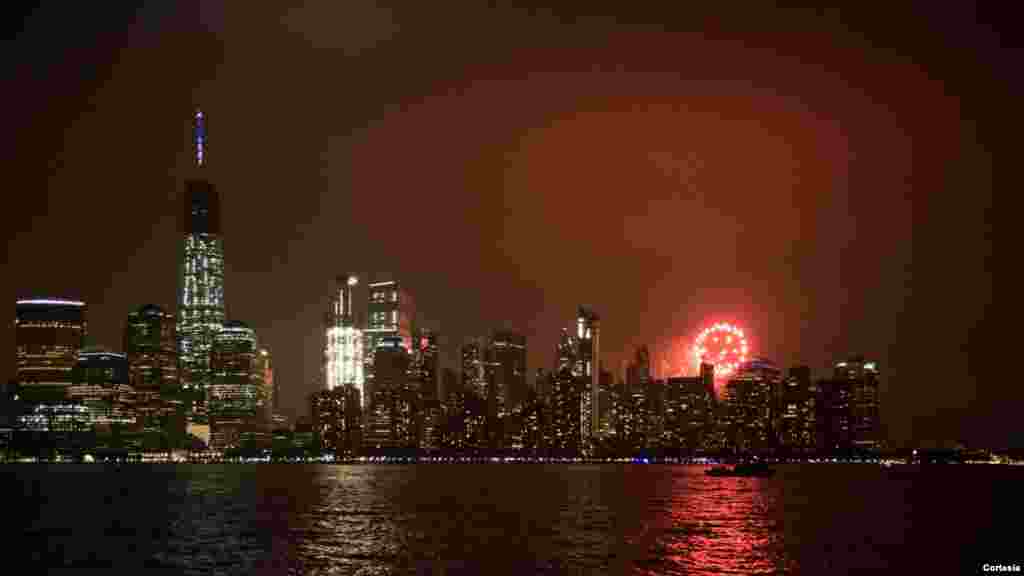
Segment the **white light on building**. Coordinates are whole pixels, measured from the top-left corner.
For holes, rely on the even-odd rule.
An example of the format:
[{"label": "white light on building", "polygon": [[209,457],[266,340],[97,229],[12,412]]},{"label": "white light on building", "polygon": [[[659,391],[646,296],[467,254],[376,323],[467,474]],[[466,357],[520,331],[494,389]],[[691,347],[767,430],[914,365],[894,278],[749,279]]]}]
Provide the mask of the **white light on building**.
[{"label": "white light on building", "polygon": [[327,328],[326,372],[327,388],[331,390],[350,383],[360,392],[360,396],[364,398],[364,386],[363,335],[361,330],[353,327],[343,326]]}]

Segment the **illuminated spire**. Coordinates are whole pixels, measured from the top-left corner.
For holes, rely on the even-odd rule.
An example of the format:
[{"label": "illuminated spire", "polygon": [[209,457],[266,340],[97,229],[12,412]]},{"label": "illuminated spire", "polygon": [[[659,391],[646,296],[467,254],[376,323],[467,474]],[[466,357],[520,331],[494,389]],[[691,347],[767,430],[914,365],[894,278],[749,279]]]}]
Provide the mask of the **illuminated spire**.
[{"label": "illuminated spire", "polygon": [[202,167],[205,161],[206,143],[205,117],[201,110],[197,109],[194,116],[193,131],[193,136],[197,166]]}]

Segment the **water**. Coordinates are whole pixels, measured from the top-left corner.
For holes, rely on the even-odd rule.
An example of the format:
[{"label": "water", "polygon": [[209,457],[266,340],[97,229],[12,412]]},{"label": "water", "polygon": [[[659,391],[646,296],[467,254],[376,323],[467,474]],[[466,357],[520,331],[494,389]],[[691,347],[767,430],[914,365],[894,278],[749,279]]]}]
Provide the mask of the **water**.
[{"label": "water", "polygon": [[705,477],[700,466],[588,465],[421,465],[416,466],[254,465],[10,465],[1,467],[5,562],[31,567],[32,573],[80,573],[267,574],[837,574],[884,570],[908,573],[981,573],[982,562],[1024,563],[1024,544],[1019,539],[1023,467],[951,466],[896,475],[868,465],[783,465],[772,479]]}]

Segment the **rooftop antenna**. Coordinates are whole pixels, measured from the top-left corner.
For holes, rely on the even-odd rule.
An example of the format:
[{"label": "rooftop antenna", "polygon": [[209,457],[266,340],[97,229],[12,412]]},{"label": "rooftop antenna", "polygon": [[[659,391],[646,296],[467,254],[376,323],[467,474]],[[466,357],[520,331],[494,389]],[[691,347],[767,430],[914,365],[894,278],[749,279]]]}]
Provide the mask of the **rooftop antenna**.
[{"label": "rooftop antenna", "polygon": [[205,117],[202,111],[197,109],[194,116],[193,123],[193,135],[196,159],[196,166],[203,167],[205,160],[206,136],[205,121]]}]

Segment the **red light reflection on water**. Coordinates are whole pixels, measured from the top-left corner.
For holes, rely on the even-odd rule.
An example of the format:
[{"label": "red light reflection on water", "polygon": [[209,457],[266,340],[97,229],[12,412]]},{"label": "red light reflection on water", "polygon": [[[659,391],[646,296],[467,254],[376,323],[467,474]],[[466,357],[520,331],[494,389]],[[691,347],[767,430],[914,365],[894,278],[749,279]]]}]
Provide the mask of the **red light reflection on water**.
[{"label": "red light reflection on water", "polygon": [[783,532],[780,520],[781,492],[777,481],[752,478],[714,478],[705,476],[701,467],[688,467],[673,474],[671,506],[668,513],[651,532],[652,540],[648,547],[648,558],[636,566],[635,574],[742,574],[779,573],[795,570],[796,566],[786,560],[782,544]]}]

